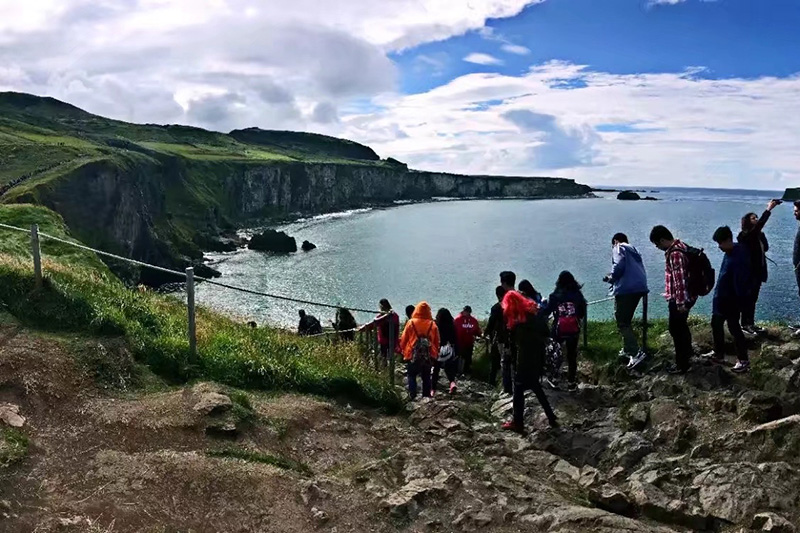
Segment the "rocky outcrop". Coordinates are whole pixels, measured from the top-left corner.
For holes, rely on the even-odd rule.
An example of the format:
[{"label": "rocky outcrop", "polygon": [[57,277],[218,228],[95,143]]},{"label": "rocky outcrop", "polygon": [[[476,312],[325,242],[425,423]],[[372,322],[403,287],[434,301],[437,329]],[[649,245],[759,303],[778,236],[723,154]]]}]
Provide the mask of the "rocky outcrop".
[{"label": "rocky outcrop", "polygon": [[633,191],[622,191],[617,195],[617,199],[619,200],[636,201],[640,200],[653,201],[657,201],[658,199],[654,197],[650,196],[642,197],[637,192]]},{"label": "rocky outcrop", "polygon": [[301,249],[306,252],[313,250],[317,248],[317,246],[309,241],[305,240],[301,245]]},{"label": "rocky outcrop", "polygon": [[261,233],[254,235],[247,246],[252,250],[267,252],[282,253],[293,253],[297,251],[297,247],[296,238],[288,236],[285,232],[268,229]]}]

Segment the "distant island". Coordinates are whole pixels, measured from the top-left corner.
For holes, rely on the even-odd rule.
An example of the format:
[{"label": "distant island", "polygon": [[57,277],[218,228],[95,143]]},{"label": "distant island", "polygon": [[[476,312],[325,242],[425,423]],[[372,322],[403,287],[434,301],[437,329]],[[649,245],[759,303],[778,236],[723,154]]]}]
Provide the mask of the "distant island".
[{"label": "distant island", "polygon": [[621,191],[617,196],[617,200],[630,201],[637,201],[641,200],[650,201],[657,201],[658,199],[654,197],[649,196],[641,197],[637,192],[633,191]]},{"label": "distant island", "polygon": [[[437,197],[462,198],[592,198],[592,189],[571,179],[540,177],[472,176],[414,170],[393,158],[381,159],[371,148],[348,140],[311,133],[263,130],[251,128],[222,133],[181,125],[138,125],[101,117],[55,99],[14,92],[0,93],[0,131],[7,149],[0,160],[0,203],[28,203],[46,206],[62,215],[71,232],[85,243],[124,256],[172,268],[203,267],[203,252],[230,249],[236,230],[304,214],[314,214],[411,201],[427,201]],[[156,285],[166,280],[160,273],[144,272],[117,272],[132,281]]]}]

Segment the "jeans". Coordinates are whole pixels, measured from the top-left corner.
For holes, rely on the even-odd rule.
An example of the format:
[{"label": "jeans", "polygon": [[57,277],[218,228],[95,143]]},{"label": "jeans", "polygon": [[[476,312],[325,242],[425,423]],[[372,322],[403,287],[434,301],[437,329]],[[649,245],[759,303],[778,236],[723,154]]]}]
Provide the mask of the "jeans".
[{"label": "jeans", "polygon": [[432,391],[436,391],[441,369],[443,368],[449,383],[455,382],[459,364],[457,357],[451,357],[450,359],[444,362],[435,361],[433,366]]},{"label": "jeans", "polygon": [[740,313],[739,309],[727,307],[724,314],[713,314],[711,322],[715,354],[719,356],[724,356],[725,352],[725,339],[723,326],[727,322],[728,328],[734,340],[735,347],[738,360],[743,361],[749,361],[746,340],[740,324]]},{"label": "jeans", "polygon": [[513,420],[516,426],[521,429],[524,427],[525,395],[525,391],[529,389],[533,391],[537,398],[551,424],[556,421],[556,417],[551,407],[539,380],[539,376],[531,376],[527,378],[517,375],[515,378],[513,394]]},{"label": "jeans", "polygon": [[458,356],[461,360],[462,367],[461,372],[464,375],[471,375],[471,370],[474,348],[474,344],[469,344],[471,345],[463,346],[458,348]]},{"label": "jeans", "polygon": [[417,394],[417,376],[421,377],[422,385],[422,397],[431,397],[431,367],[428,365],[420,365],[410,360],[406,365],[408,382],[409,395],[412,400],[416,398]]},{"label": "jeans", "polygon": [[577,379],[577,362],[579,338],[578,336],[573,336],[561,340],[566,349],[566,354],[568,366],[568,383],[576,383]]},{"label": "jeans", "polygon": [[762,282],[759,280],[753,282],[751,289],[751,297],[743,302],[741,312],[741,326],[749,327],[755,325],[755,316],[757,303],[760,293]]},{"label": "jeans", "polygon": [[638,340],[632,326],[632,320],[639,303],[645,294],[642,293],[618,295],[615,298],[615,317],[618,329],[623,338],[623,348],[625,353],[629,356],[633,356],[637,354],[639,350]]},{"label": "jeans", "polygon": [[676,303],[672,300],[669,303],[669,331],[674,343],[676,356],[676,364],[677,368],[683,371],[688,370],[690,363],[690,359],[693,354],[692,339],[692,335],[688,323],[689,311],[694,303],[686,303],[686,312],[682,313],[678,311]]}]

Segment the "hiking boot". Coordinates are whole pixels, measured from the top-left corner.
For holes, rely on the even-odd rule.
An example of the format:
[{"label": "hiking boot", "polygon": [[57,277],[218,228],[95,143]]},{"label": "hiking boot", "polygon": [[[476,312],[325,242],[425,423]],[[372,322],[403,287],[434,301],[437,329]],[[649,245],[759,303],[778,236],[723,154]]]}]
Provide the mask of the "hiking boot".
[{"label": "hiking boot", "polygon": [[457,386],[456,382],[452,382],[450,383],[449,392],[451,395],[456,393],[457,391]]},{"label": "hiking boot", "polygon": [[711,363],[720,364],[724,364],[725,362],[724,355],[718,354],[713,351],[708,353],[701,355],[701,358]]},{"label": "hiking boot", "polygon": [[570,392],[574,392],[578,390],[578,386],[577,382],[569,382],[567,386],[567,390]]},{"label": "hiking boot", "polygon": [[690,370],[687,368],[681,368],[676,365],[671,365],[671,366],[667,368],[667,373],[673,375],[685,375]]},{"label": "hiking boot", "polygon": [[750,362],[748,361],[743,361],[739,360],[741,361],[737,361],[736,365],[732,368],[732,371],[736,373],[744,373],[749,371],[750,367]]},{"label": "hiking boot", "polygon": [[630,370],[635,368],[639,365],[648,357],[647,353],[640,349],[639,352],[635,356],[631,357],[630,361],[627,368]]},{"label": "hiking boot", "polygon": [[510,421],[502,424],[501,429],[518,433],[524,436],[525,432],[524,427],[518,426],[514,421]]}]

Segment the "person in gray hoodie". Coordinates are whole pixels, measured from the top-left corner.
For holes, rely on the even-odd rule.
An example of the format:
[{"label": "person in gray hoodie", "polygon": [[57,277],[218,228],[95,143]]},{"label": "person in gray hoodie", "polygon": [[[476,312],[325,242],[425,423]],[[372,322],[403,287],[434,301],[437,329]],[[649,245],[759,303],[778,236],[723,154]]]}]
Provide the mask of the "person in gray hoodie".
[{"label": "person in gray hoodie", "polygon": [[618,232],[612,239],[612,272],[603,279],[611,285],[611,293],[615,299],[615,316],[618,328],[623,339],[623,348],[619,355],[629,357],[628,368],[633,368],[640,364],[647,356],[645,352],[640,349],[637,337],[632,326],[632,320],[638,306],[643,297],[649,292],[646,273],[641,255],[636,248],[629,244],[627,235]]}]

